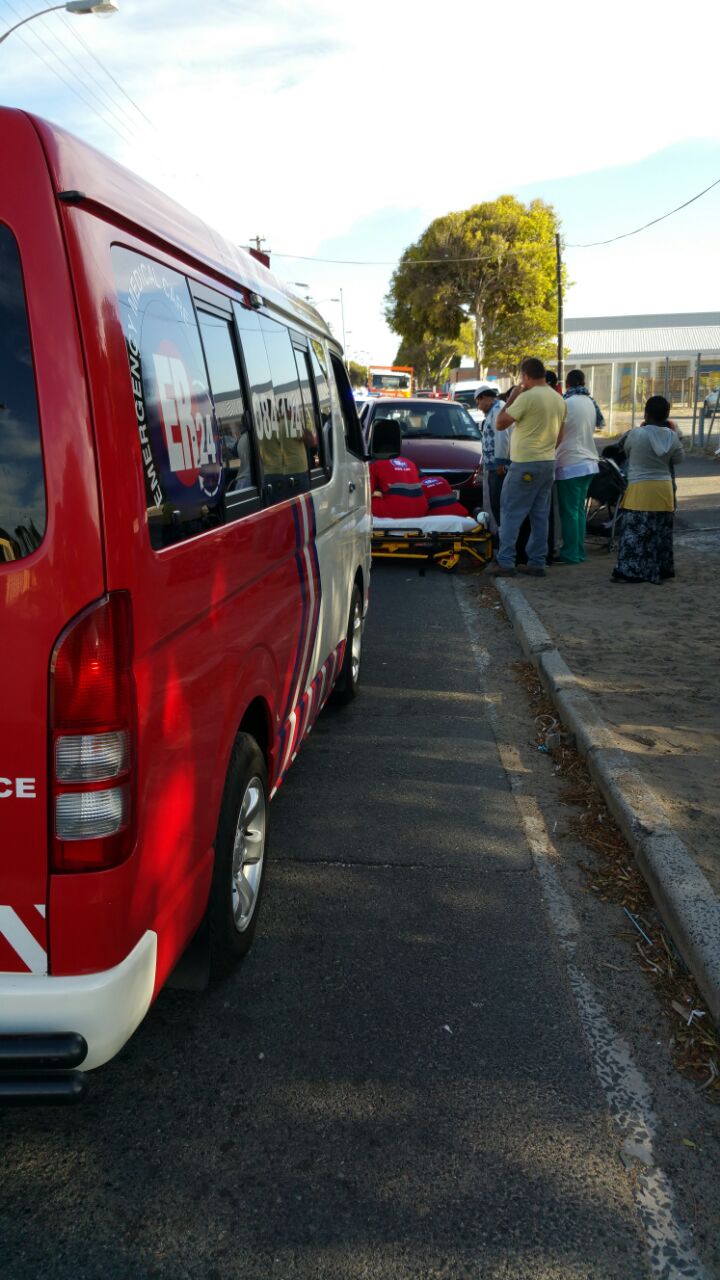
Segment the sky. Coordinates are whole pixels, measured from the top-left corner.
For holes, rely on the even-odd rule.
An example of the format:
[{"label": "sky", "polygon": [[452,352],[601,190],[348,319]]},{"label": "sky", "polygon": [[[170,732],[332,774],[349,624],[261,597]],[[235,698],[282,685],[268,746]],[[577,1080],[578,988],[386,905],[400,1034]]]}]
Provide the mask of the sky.
[{"label": "sky", "polygon": [[[720,186],[682,212],[635,237],[595,249],[570,248],[626,232],[679,204],[720,176],[717,50],[720,46],[720,8],[714,0],[640,2],[556,0],[540,9],[533,0],[508,0],[492,9],[473,0],[446,0],[436,7],[403,0],[303,0],[118,0],[120,11],[110,19],[52,14],[32,22],[0,45],[0,101],[51,118],[153,182],[238,244],[263,235],[278,275],[313,297],[341,340],[344,319],[347,351],[361,360],[391,363],[399,342],[383,322],[383,303],[392,269],[392,264],[434,217],[509,192],[526,201],[539,197],[553,203],[561,219],[570,281],[567,316],[720,310]],[[38,0],[0,0],[0,32],[41,6]]]}]

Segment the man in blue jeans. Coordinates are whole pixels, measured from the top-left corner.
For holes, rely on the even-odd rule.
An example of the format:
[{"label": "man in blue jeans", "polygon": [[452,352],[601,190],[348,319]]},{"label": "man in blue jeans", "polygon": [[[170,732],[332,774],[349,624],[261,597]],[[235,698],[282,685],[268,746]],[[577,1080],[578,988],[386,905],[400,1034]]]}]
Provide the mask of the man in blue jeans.
[{"label": "man in blue jeans", "polygon": [[566,415],[566,402],[545,382],[545,367],[539,359],[528,358],[522,361],[520,386],[511,395],[503,410],[495,420],[495,431],[513,428],[510,445],[510,465],[502,490],[500,512],[499,547],[496,564],[489,571],[493,577],[515,577],[516,539],[524,519],[529,516],[531,531],[527,544],[528,565],[519,567],[531,576],[545,577],[545,563],[548,547],[548,523],[554,476],[555,452]]}]

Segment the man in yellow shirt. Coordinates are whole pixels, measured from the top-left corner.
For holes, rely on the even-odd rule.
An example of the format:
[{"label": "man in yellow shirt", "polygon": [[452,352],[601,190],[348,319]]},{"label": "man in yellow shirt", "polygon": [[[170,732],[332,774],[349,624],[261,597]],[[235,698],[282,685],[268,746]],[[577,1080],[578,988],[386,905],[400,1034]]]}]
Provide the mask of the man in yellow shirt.
[{"label": "man in yellow shirt", "polygon": [[527,545],[528,564],[525,572],[533,576],[544,576],[548,544],[548,522],[554,476],[555,452],[566,415],[566,401],[545,382],[545,367],[539,359],[527,358],[520,364],[521,382],[494,423],[496,431],[513,428],[510,444],[510,466],[502,489],[500,513],[499,547],[496,566],[488,571],[495,577],[515,577],[515,551],[518,534],[524,519],[530,517],[531,532]]}]

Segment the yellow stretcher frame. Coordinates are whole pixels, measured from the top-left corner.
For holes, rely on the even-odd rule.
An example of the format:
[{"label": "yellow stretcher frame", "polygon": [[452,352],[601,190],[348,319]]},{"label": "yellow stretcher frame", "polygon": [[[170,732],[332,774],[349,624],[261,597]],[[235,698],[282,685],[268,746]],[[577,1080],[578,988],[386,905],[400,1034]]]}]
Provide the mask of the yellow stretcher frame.
[{"label": "yellow stretcher frame", "polygon": [[458,566],[462,558],[466,557],[483,567],[492,559],[493,551],[491,534],[479,524],[475,529],[464,533],[445,533],[411,528],[401,531],[373,530],[371,544],[373,558],[415,560],[423,562],[423,568],[429,563],[436,563],[444,572],[453,572]]}]

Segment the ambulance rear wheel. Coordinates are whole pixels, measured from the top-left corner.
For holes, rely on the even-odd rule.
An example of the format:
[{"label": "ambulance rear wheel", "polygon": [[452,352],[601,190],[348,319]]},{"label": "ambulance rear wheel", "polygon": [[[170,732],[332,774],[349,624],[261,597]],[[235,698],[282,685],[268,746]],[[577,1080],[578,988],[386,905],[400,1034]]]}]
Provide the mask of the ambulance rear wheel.
[{"label": "ambulance rear wheel", "polygon": [[363,627],[362,604],[362,597],[359,584],[355,582],[352,593],[343,663],[332,694],[333,701],[338,704],[347,704],[355,698],[359,690]]},{"label": "ambulance rear wheel", "polygon": [[250,950],[255,933],[264,878],[268,830],[269,798],[267,771],[263,756],[255,740],[247,734],[240,734],[233,747],[223,795],[215,844],[215,859],[208,911],[211,973],[215,976],[223,975]]}]

